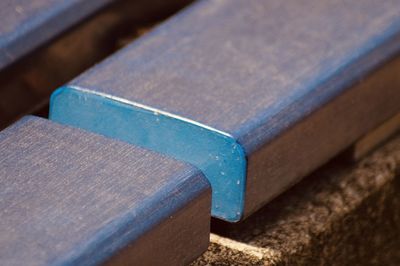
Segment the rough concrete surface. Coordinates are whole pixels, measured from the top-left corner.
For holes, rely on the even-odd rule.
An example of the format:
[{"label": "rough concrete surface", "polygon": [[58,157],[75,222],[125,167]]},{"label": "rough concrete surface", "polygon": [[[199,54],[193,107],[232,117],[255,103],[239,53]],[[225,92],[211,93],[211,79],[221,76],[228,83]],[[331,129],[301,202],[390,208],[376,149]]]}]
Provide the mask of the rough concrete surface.
[{"label": "rough concrete surface", "polygon": [[279,197],[242,223],[231,225],[217,221],[212,224],[214,234],[211,235],[211,243],[207,252],[191,265],[199,265],[400,265],[400,135],[399,135],[356,164],[351,164],[339,158],[335,159]]}]

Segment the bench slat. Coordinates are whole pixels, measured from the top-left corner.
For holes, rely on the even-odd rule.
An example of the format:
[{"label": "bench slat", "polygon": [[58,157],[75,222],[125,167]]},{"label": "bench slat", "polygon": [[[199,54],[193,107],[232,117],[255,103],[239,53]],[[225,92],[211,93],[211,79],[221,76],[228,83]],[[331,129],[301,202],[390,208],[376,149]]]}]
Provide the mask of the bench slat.
[{"label": "bench slat", "polygon": [[98,0],[94,1],[76,0],[61,1],[47,0],[2,0],[0,3],[0,71],[30,52],[49,41],[62,32],[70,28],[80,21],[115,0]]},{"label": "bench slat", "polygon": [[400,0],[389,0],[384,2],[341,0],[328,1],[298,0],[281,1],[277,0],[224,0],[220,1],[200,1],[139,40],[73,81],[53,94],[50,113],[51,119],[86,129],[165,153],[198,166],[210,180],[213,188],[213,215],[227,221],[237,221],[253,212],[366,133],[398,112],[400,107],[400,78],[397,71],[400,66]]},{"label": "bench slat", "polygon": [[145,265],[181,265],[189,263],[208,248],[211,196],[209,183],[198,169],[158,154],[87,132],[53,123],[47,120],[30,117],[18,122],[0,133],[0,247],[0,260],[2,265],[96,265],[103,262]]}]

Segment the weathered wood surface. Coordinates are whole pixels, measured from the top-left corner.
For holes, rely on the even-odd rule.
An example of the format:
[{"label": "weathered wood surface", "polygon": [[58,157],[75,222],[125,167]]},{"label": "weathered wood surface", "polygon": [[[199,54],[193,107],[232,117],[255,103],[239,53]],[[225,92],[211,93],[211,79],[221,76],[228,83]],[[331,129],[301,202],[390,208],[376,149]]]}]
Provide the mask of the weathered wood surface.
[{"label": "weathered wood surface", "polygon": [[[49,97],[54,89],[64,84],[126,44],[130,40],[139,36],[153,25],[162,21],[186,5],[191,0],[132,0],[130,1],[114,1],[94,14],[86,17],[76,25],[64,25],[69,29],[53,36],[36,50],[31,41],[25,39],[26,35],[21,35],[15,42],[20,41],[26,43],[27,55],[23,57],[15,56],[13,64],[5,69],[0,68],[0,129],[5,128],[26,114],[36,113],[47,117]],[[24,13],[12,19],[16,19],[22,16],[26,16],[25,20],[19,24],[20,27],[31,20],[35,21],[39,15],[47,12],[41,9],[37,13],[27,12],[31,5],[45,6],[39,1],[13,1],[7,0],[0,3],[0,13],[9,11],[10,15],[15,13],[15,9]],[[0,29],[9,23],[10,16],[1,16],[0,21]],[[56,7],[63,4],[61,0],[45,2]],[[57,23],[62,23],[65,17],[60,16]],[[4,34],[0,34],[0,41],[6,38]],[[47,19],[42,23],[51,23]],[[35,35],[31,38],[42,38]],[[8,4],[4,9],[2,5]],[[16,25],[13,30],[18,30]],[[92,1],[86,1],[88,5]],[[43,26],[48,30],[49,26]],[[8,34],[15,34],[13,31]]]},{"label": "weathered wood surface", "polygon": [[[261,0],[224,0],[220,1],[200,1],[139,40],[73,81],[53,95],[51,118],[60,122],[80,127],[169,154],[197,165],[209,179],[213,187],[213,215],[229,221],[236,221],[252,213],[372,129],[398,112],[400,108],[400,57],[400,0],[390,0],[382,2],[370,0],[363,1]],[[222,143],[231,141],[222,149]],[[203,140],[198,136],[208,134]]]},{"label": "weathered wood surface", "polygon": [[34,50],[67,29],[72,27],[77,23],[113,1],[114,0],[98,0],[94,1],[76,0],[63,0],[59,1],[49,0],[2,0],[0,3],[0,71],[25,55]]},{"label": "weathered wood surface", "polygon": [[400,134],[355,165],[347,163],[344,157],[339,157],[302,181],[243,222],[230,226],[226,224],[214,223],[212,229],[217,234],[212,234],[209,249],[203,256],[194,262],[192,266],[209,265],[350,265],[391,265],[396,266],[400,264]]},{"label": "weathered wood surface", "polygon": [[59,125],[43,119],[29,117],[0,132],[0,265],[96,265],[102,262],[113,264],[136,265],[180,265],[188,263],[200,255],[207,247],[209,236],[211,193],[209,183],[199,170],[191,166],[152,152],[76,129]]}]

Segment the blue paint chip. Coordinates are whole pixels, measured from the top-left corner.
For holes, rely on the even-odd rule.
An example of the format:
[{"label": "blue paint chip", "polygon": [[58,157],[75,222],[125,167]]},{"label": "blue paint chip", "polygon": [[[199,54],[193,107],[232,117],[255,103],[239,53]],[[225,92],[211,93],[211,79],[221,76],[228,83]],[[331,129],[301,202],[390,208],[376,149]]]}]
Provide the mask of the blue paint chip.
[{"label": "blue paint chip", "polygon": [[50,119],[57,122],[77,127],[109,137],[121,140],[159,152],[190,163],[198,167],[210,181],[212,188],[212,216],[231,222],[237,222],[242,218],[244,210],[244,203],[246,183],[246,171],[247,163],[245,154],[242,147],[233,137],[203,125],[145,106],[107,95],[71,86],[64,86],[53,92],[50,103]]}]

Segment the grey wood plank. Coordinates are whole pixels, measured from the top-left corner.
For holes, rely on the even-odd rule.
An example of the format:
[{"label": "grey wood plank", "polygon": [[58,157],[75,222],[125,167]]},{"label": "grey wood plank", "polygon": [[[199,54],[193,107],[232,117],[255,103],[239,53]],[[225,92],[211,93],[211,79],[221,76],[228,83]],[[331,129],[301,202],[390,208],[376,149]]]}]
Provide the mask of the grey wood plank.
[{"label": "grey wood plank", "polygon": [[398,112],[400,108],[400,57],[400,0],[375,1],[371,0],[356,1],[346,0],[321,1],[303,0],[222,0],[199,2],[162,25],[154,31],[68,84],[53,95],[50,116],[53,120],[83,128],[162,152],[197,165],[209,179],[213,187],[213,216],[230,221],[237,221],[252,213],[362,136]]},{"label": "grey wood plank", "polygon": [[58,35],[62,32],[70,28],[90,15],[114,1],[115,0],[98,0],[94,1],[76,0],[2,0],[0,3],[0,70],[1,70]]},{"label": "grey wood plank", "polygon": [[[128,1],[124,0],[114,1],[94,14],[85,16],[78,20],[78,14],[73,10],[85,5],[92,5],[101,4],[100,1],[91,1],[67,2],[60,0],[40,1],[0,0],[0,43],[10,46],[10,50],[17,49],[22,45],[26,56],[21,57],[21,53],[13,53],[13,63],[6,61],[3,70],[0,66],[0,130],[16,121],[24,115],[33,113],[41,115],[47,115],[49,96],[54,89],[64,84],[127,43],[151,28],[151,26],[164,20],[187,4],[191,0],[136,0]],[[52,27],[58,26],[52,24],[52,19],[56,19],[58,24],[69,30],[52,31]],[[63,5],[73,13],[70,18],[64,15],[67,10],[62,9]],[[42,20],[41,31],[37,25],[38,16]],[[50,17],[45,16],[52,10],[56,10],[60,9]],[[45,31],[51,31],[45,39],[41,40]],[[0,53],[6,52],[8,48],[0,46]],[[9,26],[12,30],[7,33],[1,31]],[[77,20],[79,23],[69,23],[68,19]],[[12,42],[17,43],[10,45],[11,35],[15,37]],[[25,33],[20,32],[23,27],[27,28]],[[39,48],[35,46],[35,42],[41,43]],[[32,35],[28,31],[33,31]]]},{"label": "grey wood plank", "polygon": [[0,133],[0,265],[95,265],[102,263],[132,265],[180,265],[188,263],[208,248],[211,196],[209,182],[197,168],[152,152],[77,129],[64,126],[39,118],[27,117]]}]

